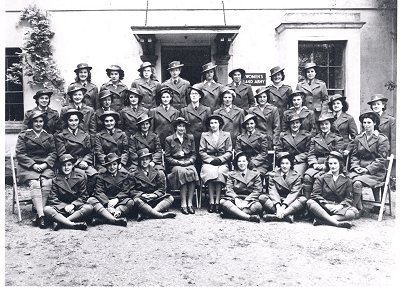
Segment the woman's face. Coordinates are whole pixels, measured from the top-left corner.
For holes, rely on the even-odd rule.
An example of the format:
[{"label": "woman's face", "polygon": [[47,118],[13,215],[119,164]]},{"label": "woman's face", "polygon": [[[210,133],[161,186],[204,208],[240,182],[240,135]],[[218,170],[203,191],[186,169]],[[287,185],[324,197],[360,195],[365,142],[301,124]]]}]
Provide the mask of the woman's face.
[{"label": "woman's face", "polygon": [[212,69],[206,72],[205,73],[206,80],[209,81],[213,80],[214,74],[214,70]]},{"label": "woman's face", "polygon": [[301,124],[300,120],[293,120],[295,121],[291,121],[290,124],[290,129],[292,133],[294,133],[298,131],[299,131]]},{"label": "woman's face", "polygon": [[129,97],[129,101],[131,105],[136,106],[138,105],[139,101],[139,96],[138,96],[134,94],[130,94]]},{"label": "woman's face", "polygon": [[172,69],[169,71],[172,78],[176,78],[180,75],[181,69],[179,68],[176,68]]},{"label": "woman's face", "polygon": [[145,79],[149,79],[152,74],[152,70],[151,67],[147,67],[142,70],[143,76]]},{"label": "woman's face", "polygon": [[233,76],[233,80],[235,83],[239,83],[241,81],[241,77],[242,77],[240,72],[238,71],[237,71],[233,73],[232,78]]},{"label": "woman's face", "polygon": [[320,130],[324,133],[326,133],[330,131],[331,127],[331,122],[329,120],[325,120],[321,122],[320,123]]},{"label": "woman's face", "polygon": [[164,92],[161,96],[161,103],[164,105],[169,105],[171,100],[171,95],[168,93]]},{"label": "woman's face", "polygon": [[115,174],[118,170],[118,163],[119,162],[115,161],[111,163],[106,166],[107,170],[110,174]]},{"label": "woman's face", "polygon": [[302,96],[294,96],[292,99],[292,103],[295,108],[300,108],[302,106],[303,102]]},{"label": "woman's face", "polygon": [[38,99],[38,103],[40,107],[44,108],[48,106],[50,102],[50,97],[47,95],[41,95]]},{"label": "woman's face", "polygon": [[274,74],[271,79],[272,79],[272,80],[275,85],[279,84],[281,82],[283,77],[281,72],[277,72],[279,73]]},{"label": "woman's face", "polygon": [[328,163],[329,169],[332,173],[338,173],[340,169],[340,164],[338,159],[333,157],[331,157],[328,159]]},{"label": "woman's face", "polygon": [[72,172],[73,168],[73,165],[71,161],[67,161],[62,164],[62,171],[64,175],[68,175]]},{"label": "woman's face", "polygon": [[102,98],[101,104],[103,108],[107,108],[111,107],[112,102],[112,98],[109,96],[107,97],[103,99]]},{"label": "woman's face", "polygon": [[364,118],[362,123],[363,127],[366,132],[370,132],[374,131],[374,128],[375,124],[372,119],[368,118]]},{"label": "woman's face", "polygon": [[242,155],[244,156],[240,156],[237,161],[237,166],[239,171],[243,171],[247,169],[248,165],[248,162],[246,156]]},{"label": "woman's face", "polygon": [[263,105],[267,104],[268,100],[268,97],[266,93],[263,93],[257,96],[257,101],[260,106],[265,106]]},{"label": "woman's face", "polygon": [[190,98],[192,103],[198,103],[200,99],[201,96],[200,95],[198,92],[198,91],[192,89],[190,93]]},{"label": "woman's face", "polygon": [[374,112],[381,113],[383,111],[384,107],[383,101],[379,100],[378,101],[374,101],[371,105],[371,107]]},{"label": "woman's face", "polygon": [[209,124],[210,126],[211,131],[213,132],[217,132],[219,130],[220,126],[219,121],[216,119],[211,119]]},{"label": "woman's face", "polygon": [[181,135],[185,134],[186,132],[186,125],[183,123],[179,123],[178,125],[177,123],[176,129],[177,133]]},{"label": "woman's face", "polygon": [[120,75],[118,71],[110,71],[110,80],[114,83],[118,82],[120,77]]},{"label": "woman's face", "polygon": [[141,167],[143,168],[147,168],[149,165],[151,161],[151,157],[149,156],[144,156],[146,157],[142,157],[139,161]]},{"label": "woman's face", "polygon": [[79,80],[83,82],[87,80],[88,76],[88,74],[89,74],[87,69],[80,69],[78,72],[78,76]]},{"label": "woman's face", "polygon": [[73,130],[76,130],[78,128],[79,124],[79,118],[78,116],[73,114],[69,117],[67,123],[68,121],[68,127]]},{"label": "woman's face", "polygon": [[306,70],[306,73],[307,79],[311,80],[315,78],[316,74],[316,72],[314,68],[310,68]]},{"label": "woman's face", "polygon": [[116,122],[113,116],[108,116],[106,117],[105,117],[104,121],[104,125],[107,130],[111,130],[114,129]]},{"label": "woman's face", "polygon": [[343,105],[342,101],[340,100],[335,100],[332,105],[332,108],[334,112],[338,112],[342,111]]},{"label": "woman's face", "polygon": [[83,91],[81,90],[77,90],[79,91],[75,91],[72,96],[72,99],[75,104],[80,104],[82,101],[84,97]]},{"label": "woman's face", "polygon": [[232,105],[233,99],[233,98],[232,94],[228,93],[225,93],[223,96],[223,103],[225,106],[229,106]]},{"label": "woman's face", "polygon": [[256,127],[256,123],[255,123],[254,119],[251,119],[247,121],[245,125],[246,129],[248,132],[252,132],[254,131]]},{"label": "woman's face", "polygon": [[284,157],[281,161],[280,166],[281,170],[285,173],[287,173],[289,171],[291,167],[291,163],[289,159],[285,158]]},{"label": "woman's face", "polygon": [[146,133],[147,132],[148,132],[150,128],[150,124],[151,125],[149,121],[146,121],[142,123],[141,122],[140,127],[141,131]]},{"label": "woman's face", "polygon": [[33,119],[32,123],[32,127],[35,132],[40,132],[43,128],[44,124],[44,120],[42,116],[41,118],[40,116],[38,117],[34,119]]}]

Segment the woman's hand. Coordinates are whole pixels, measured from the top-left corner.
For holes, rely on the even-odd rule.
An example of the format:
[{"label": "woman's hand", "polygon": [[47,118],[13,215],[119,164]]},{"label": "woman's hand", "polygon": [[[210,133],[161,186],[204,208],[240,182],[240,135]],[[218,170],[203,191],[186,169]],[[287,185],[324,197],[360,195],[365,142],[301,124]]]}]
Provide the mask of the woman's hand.
[{"label": "woman's hand", "polygon": [[42,170],[39,164],[34,164],[32,167],[34,171],[39,172],[39,173],[43,171]]},{"label": "woman's hand", "polygon": [[152,161],[148,164],[152,167],[156,166],[154,165],[156,164]]},{"label": "woman's hand", "polygon": [[108,205],[108,207],[114,207],[118,202],[118,198],[114,198],[114,199],[109,200]]},{"label": "woman's hand", "polygon": [[121,213],[120,209],[116,209],[114,213],[114,217],[117,218],[119,218],[121,216],[122,212]]},{"label": "woman's hand", "polygon": [[285,207],[284,205],[277,204],[276,206],[277,212],[276,214],[278,218],[282,219],[284,217],[284,213]]},{"label": "woman's hand", "polygon": [[339,211],[340,210],[344,208],[345,207],[341,204],[337,204],[339,205],[333,205],[330,210],[334,213]]},{"label": "woman's hand", "polygon": [[357,173],[361,174],[365,174],[369,171],[365,168],[361,167],[357,167],[354,169]]},{"label": "woman's hand", "polygon": [[247,205],[246,201],[243,200],[238,197],[237,196],[234,200],[235,204],[238,208],[243,208]]},{"label": "woman's hand", "polygon": [[81,161],[78,165],[79,168],[85,170],[88,168],[88,163],[84,161]]},{"label": "woman's hand", "polygon": [[67,213],[72,214],[74,212],[74,208],[75,208],[73,204],[69,204],[70,205],[66,205],[64,208]]},{"label": "woman's hand", "polygon": [[43,170],[47,169],[48,166],[47,163],[43,163],[39,165],[42,171],[45,171]]},{"label": "woman's hand", "polygon": [[351,152],[348,150],[344,150],[343,153],[344,156],[346,156]]}]

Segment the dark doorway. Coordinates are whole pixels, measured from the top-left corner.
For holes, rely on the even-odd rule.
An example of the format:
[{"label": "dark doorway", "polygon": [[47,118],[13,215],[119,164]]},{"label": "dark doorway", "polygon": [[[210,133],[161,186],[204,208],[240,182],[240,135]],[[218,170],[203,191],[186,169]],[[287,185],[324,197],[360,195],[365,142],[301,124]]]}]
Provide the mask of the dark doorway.
[{"label": "dark doorway", "polygon": [[179,61],[185,65],[182,69],[181,77],[189,81],[192,85],[201,81],[201,77],[202,65],[203,65],[211,61],[211,50],[210,46],[164,46],[161,50],[161,55],[162,59],[161,63],[162,67],[162,81],[166,80],[171,77],[167,69],[170,62],[175,61]]}]

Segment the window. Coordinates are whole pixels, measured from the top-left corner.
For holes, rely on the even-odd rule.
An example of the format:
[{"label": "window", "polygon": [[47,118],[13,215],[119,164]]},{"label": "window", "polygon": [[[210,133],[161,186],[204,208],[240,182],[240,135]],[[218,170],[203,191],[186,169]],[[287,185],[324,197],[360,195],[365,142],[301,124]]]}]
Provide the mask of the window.
[{"label": "window", "polygon": [[322,80],[326,83],[329,95],[338,94],[345,95],[345,80],[344,53],[346,45],[346,41],[313,42],[311,41],[299,41],[298,47],[299,53],[299,81],[304,78],[301,72],[303,66],[308,62],[314,62],[319,66],[316,78]]},{"label": "window", "polygon": [[[6,81],[5,84],[5,121],[22,121],[24,116],[23,95],[23,86]],[[21,52],[21,49],[17,48],[6,48],[5,69],[7,74],[7,68],[11,67],[13,63],[19,63],[19,56],[15,53]]]}]

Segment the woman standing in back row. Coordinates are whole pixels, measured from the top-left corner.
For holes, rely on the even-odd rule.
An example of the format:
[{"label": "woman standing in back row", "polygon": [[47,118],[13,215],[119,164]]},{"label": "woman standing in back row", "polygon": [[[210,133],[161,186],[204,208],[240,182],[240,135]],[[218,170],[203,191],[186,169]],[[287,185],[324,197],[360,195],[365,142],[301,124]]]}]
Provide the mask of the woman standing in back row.
[{"label": "woman standing in back row", "polygon": [[161,85],[156,78],[154,70],[154,65],[149,62],[143,62],[138,70],[140,77],[132,82],[131,87],[137,89],[143,97],[142,104],[144,108],[150,109],[156,107],[156,103],[155,99],[157,94],[161,88]]}]

